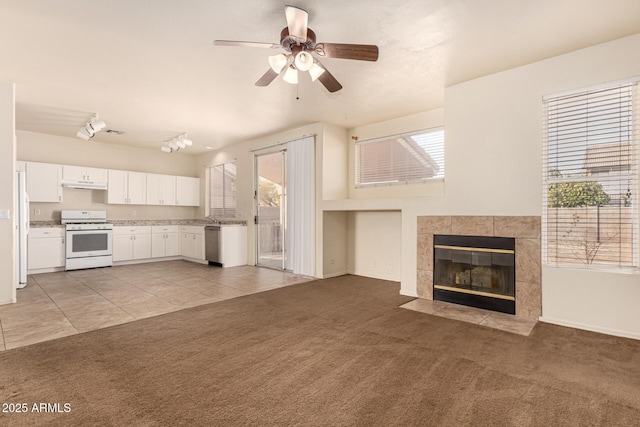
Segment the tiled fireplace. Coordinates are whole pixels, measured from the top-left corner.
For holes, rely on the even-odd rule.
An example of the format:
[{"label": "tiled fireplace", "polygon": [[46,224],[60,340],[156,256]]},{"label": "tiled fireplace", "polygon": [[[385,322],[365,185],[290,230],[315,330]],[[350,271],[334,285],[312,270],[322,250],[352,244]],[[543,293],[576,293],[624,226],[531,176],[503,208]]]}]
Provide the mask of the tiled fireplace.
[{"label": "tiled fireplace", "polygon": [[[518,317],[537,319],[541,314],[541,270],[540,217],[522,216],[423,216],[418,218],[417,255],[417,293],[420,298],[434,300],[434,270],[440,270],[445,263],[438,259],[434,266],[434,246],[449,248],[453,245],[434,244],[434,235],[439,239],[443,236],[455,243],[473,236],[481,241],[485,236],[487,241],[498,241],[513,242],[515,257],[515,284],[514,289],[507,289],[507,293],[514,293],[515,311],[497,310],[514,313]],[[464,268],[459,271],[451,271],[447,273],[451,283],[436,283],[436,299],[443,299],[440,294],[451,295],[456,287],[464,288],[469,274]],[[492,281],[487,268],[474,268],[475,284],[480,285],[482,281],[482,274],[488,275],[487,280]],[[448,248],[443,257],[482,258],[484,254],[478,253],[475,257],[460,251],[460,255],[451,255]],[[461,296],[463,300],[469,296],[469,292],[452,294]],[[448,263],[454,265],[453,270],[457,268],[455,263]],[[479,246],[488,246],[484,242]],[[489,288],[497,286],[493,283]],[[486,292],[471,292],[482,294]],[[497,264],[504,264],[502,260]]]}]

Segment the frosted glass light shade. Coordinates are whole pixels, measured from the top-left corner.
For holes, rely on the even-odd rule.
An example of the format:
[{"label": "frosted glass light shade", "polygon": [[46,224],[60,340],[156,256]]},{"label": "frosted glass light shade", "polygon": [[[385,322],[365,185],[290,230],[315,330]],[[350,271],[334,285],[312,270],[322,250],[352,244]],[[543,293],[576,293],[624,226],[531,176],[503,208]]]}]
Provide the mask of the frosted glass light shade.
[{"label": "frosted glass light shade", "polygon": [[287,64],[287,57],[283,54],[276,54],[278,55],[269,56],[268,58],[269,64],[272,70],[277,73],[279,74],[284,68]]},{"label": "frosted glass light shade", "polygon": [[325,69],[320,66],[316,63],[313,63],[309,70],[309,73],[311,77],[312,81],[316,81],[325,71]]},{"label": "frosted glass light shade", "polygon": [[295,68],[289,67],[283,77],[283,80],[288,83],[293,84],[298,84],[298,73],[296,69]]},{"label": "frosted glass light shade", "polygon": [[298,70],[303,71],[307,71],[313,66],[314,62],[313,57],[310,53],[305,51],[300,51],[295,57],[295,66]]}]

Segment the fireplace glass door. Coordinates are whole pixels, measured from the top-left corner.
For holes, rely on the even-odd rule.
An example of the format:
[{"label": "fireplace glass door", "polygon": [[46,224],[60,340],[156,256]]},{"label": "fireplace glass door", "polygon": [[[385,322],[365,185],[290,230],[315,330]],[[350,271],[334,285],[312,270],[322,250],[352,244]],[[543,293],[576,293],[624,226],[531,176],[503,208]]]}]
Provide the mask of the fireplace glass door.
[{"label": "fireplace glass door", "polygon": [[437,299],[499,311],[510,312],[515,309],[515,268],[514,239],[465,236],[434,236],[434,299]]}]

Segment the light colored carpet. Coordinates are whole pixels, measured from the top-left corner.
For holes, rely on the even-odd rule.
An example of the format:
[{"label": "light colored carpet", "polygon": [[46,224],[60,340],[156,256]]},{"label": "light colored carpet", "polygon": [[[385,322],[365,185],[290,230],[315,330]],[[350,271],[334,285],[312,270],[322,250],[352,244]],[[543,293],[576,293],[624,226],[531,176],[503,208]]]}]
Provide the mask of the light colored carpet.
[{"label": "light colored carpet", "polygon": [[397,308],[411,299],[399,296],[397,283],[352,276],[345,276],[278,289],[197,307],[0,353],[0,403],[49,403],[70,404],[70,413],[0,413],[0,425],[232,425],[294,425],[317,426],[340,425],[429,425],[462,426],[637,425],[640,418],[640,342],[538,323],[529,337]]}]

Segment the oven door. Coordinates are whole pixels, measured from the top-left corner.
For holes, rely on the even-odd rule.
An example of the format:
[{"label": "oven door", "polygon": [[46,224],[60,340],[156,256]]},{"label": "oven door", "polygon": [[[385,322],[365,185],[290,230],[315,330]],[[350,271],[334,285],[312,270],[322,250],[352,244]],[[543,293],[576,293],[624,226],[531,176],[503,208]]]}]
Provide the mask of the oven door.
[{"label": "oven door", "polygon": [[66,245],[66,259],[104,256],[108,256],[112,255],[112,230],[67,230],[66,235],[67,242]]}]

